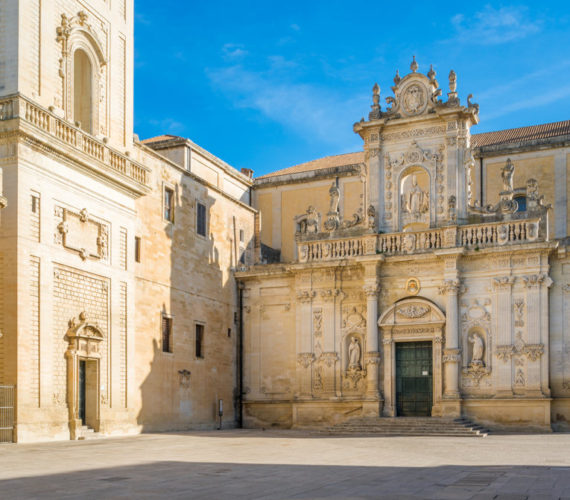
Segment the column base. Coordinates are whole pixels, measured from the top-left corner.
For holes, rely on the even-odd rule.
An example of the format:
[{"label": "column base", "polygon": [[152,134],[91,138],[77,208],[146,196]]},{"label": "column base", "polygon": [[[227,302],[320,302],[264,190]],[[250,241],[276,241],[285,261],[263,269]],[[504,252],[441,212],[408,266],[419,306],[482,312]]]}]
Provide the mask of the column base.
[{"label": "column base", "polygon": [[433,407],[432,412],[432,416],[443,417],[450,417],[457,418],[461,416],[461,406],[462,400],[458,398],[456,399],[445,399],[441,401]]},{"label": "column base", "polygon": [[364,401],[362,405],[362,416],[367,417],[379,417],[382,415],[383,405],[383,400],[374,400],[372,401]]}]

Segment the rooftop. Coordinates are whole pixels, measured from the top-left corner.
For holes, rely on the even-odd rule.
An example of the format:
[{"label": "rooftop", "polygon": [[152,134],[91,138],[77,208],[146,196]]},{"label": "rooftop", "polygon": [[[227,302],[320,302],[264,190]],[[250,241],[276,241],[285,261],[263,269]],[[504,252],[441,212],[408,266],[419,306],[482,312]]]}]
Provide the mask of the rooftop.
[{"label": "rooftop", "polygon": [[[515,143],[521,143],[562,136],[570,135],[570,120],[530,126],[484,133],[471,135],[472,146],[476,148],[490,146],[505,145]],[[258,179],[266,179],[278,176],[320,170],[330,168],[362,163],[366,160],[364,151],[330,156],[314,160],[276,171],[257,178]]]}]

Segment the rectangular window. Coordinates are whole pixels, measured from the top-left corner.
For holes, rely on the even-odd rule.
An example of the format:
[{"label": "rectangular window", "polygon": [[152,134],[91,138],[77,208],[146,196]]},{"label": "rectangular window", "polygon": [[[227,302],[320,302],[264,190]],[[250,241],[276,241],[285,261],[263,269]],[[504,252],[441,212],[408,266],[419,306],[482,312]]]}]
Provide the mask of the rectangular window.
[{"label": "rectangular window", "polygon": [[203,342],[204,336],[204,325],[198,324],[196,324],[195,351],[197,359],[198,358],[204,358]]},{"label": "rectangular window", "polygon": [[142,262],[141,261],[141,238],[136,236],[135,237],[135,249],[134,247],[135,255],[135,261],[138,263]]},{"label": "rectangular window", "polygon": [[240,229],[239,234],[240,242],[244,243],[245,237],[244,230],[242,229]]},{"label": "rectangular window", "polygon": [[40,197],[39,193],[33,192],[31,196],[31,217],[30,224],[31,236],[35,241],[40,242]]},{"label": "rectangular window", "polygon": [[162,351],[168,353],[172,353],[172,318],[164,315],[162,317],[162,322],[161,329],[162,327],[161,335]]},{"label": "rectangular window", "polygon": [[197,203],[197,233],[200,235],[205,237],[207,235],[206,222],[206,206],[200,203]]},{"label": "rectangular window", "polygon": [[174,221],[174,190],[165,186],[163,200],[164,204],[163,211],[163,216],[165,220],[172,222]]}]

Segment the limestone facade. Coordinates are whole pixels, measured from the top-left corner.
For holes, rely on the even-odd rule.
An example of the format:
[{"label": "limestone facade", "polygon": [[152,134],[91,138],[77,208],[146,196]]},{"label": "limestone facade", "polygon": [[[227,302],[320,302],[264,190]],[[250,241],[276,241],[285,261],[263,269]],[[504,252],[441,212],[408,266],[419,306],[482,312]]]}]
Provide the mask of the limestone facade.
[{"label": "limestone facade", "polygon": [[[446,100],[432,69],[421,75],[415,59],[407,76],[396,75],[386,111],[380,107],[380,89],[374,85],[370,116],[355,123],[354,129],[363,139],[363,152],[326,158],[257,178],[253,196],[263,221],[273,223],[260,229],[262,249],[269,247],[262,264],[237,274],[244,285],[245,346],[244,407],[246,426],[308,426],[334,423],[357,416],[410,416],[407,397],[422,396],[404,388],[405,383],[422,384],[431,399],[420,414],[436,416],[466,416],[491,426],[524,425],[550,429],[551,423],[562,427],[570,417],[569,371],[566,281],[568,220],[568,124],[562,121],[560,131],[545,135],[546,126],[487,134],[471,135],[471,127],[478,123],[478,104],[459,102],[456,74],[451,70]],[[404,349],[413,343],[428,345],[430,359],[415,379],[405,377]]]},{"label": "limestone facade", "polygon": [[[236,358],[239,317],[236,284],[231,270],[253,262],[255,212],[248,197],[252,179],[189,141],[174,145],[169,137],[159,143],[142,144],[132,132],[133,72],[133,1],[123,0],[115,2],[70,0],[51,2],[9,0],[0,3],[0,157],[3,191],[0,235],[0,386],[16,387],[14,439],[20,442],[53,439],[79,439],[94,431],[107,435],[166,429],[216,426],[219,400],[223,400],[225,425],[235,425]],[[171,152],[181,150],[191,167]]]}]

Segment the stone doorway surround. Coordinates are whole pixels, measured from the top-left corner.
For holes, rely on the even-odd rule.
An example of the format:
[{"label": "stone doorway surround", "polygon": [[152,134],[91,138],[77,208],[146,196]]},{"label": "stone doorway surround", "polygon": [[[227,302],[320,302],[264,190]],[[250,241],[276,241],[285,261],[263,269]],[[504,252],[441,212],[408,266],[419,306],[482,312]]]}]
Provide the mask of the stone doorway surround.
[{"label": "stone doorway surround", "polygon": [[383,415],[389,417],[396,417],[396,355],[395,342],[405,342],[432,341],[433,369],[433,399],[432,416],[442,416],[443,387],[442,356],[443,335],[445,323],[445,314],[430,300],[420,297],[409,297],[396,302],[381,315],[377,323],[380,328],[384,354],[384,379],[383,383],[384,401],[384,408]]},{"label": "stone doorway surround", "polygon": [[86,391],[85,397],[86,413],[86,425],[98,432],[100,421],[100,396],[99,392],[100,382],[100,344],[103,340],[103,334],[96,325],[88,323],[86,313],[82,312],[79,316],[79,321],[74,318],[70,321],[66,337],[69,344],[66,352],[67,364],[67,398],[69,418],[70,439],[74,440],[79,438],[83,424],[79,412],[79,367],[80,361],[85,361],[86,367],[85,379]]}]

